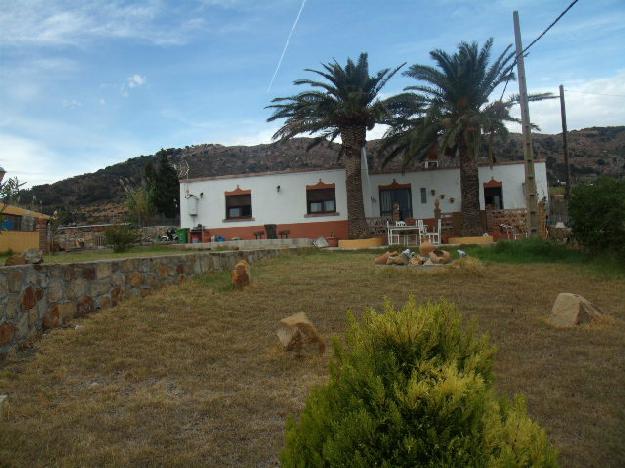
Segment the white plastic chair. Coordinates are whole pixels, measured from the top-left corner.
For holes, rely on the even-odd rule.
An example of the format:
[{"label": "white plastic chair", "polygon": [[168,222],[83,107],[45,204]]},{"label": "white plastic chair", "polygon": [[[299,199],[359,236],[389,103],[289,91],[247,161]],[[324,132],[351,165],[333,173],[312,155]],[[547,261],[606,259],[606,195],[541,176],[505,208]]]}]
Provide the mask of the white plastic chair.
[{"label": "white plastic chair", "polygon": [[436,245],[440,245],[441,243],[441,229],[442,223],[440,218],[439,217],[437,224],[437,229],[436,231],[430,232],[425,234],[427,238],[432,244]]},{"label": "white plastic chair", "polygon": [[[392,245],[399,244],[399,234],[394,234],[392,231],[392,227],[394,227],[390,225],[388,221],[386,222],[387,232],[387,239],[388,245]],[[395,237],[397,240],[396,244],[394,241]]]},{"label": "white plastic chair", "polygon": [[407,225],[405,221],[396,221],[396,226],[399,227],[406,227]]}]

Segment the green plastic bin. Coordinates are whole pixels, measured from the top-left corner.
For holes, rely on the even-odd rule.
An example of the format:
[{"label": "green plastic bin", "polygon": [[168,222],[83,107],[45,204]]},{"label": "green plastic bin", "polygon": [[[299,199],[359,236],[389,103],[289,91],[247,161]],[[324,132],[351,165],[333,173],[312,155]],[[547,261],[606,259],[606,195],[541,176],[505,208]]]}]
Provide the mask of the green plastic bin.
[{"label": "green plastic bin", "polygon": [[183,244],[184,244],[188,243],[188,239],[189,229],[187,228],[181,228],[183,229],[178,229],[177,228],[176,233],[178,237],[178,243]]}]

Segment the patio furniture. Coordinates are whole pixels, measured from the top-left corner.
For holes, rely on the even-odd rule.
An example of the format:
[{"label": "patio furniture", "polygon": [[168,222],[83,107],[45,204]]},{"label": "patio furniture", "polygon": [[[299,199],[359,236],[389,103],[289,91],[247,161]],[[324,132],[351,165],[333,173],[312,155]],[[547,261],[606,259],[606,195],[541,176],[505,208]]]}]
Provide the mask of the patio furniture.
[{"label": "patio furniture", "polygon": [[[408,225],[402,221],[398,221],[394,227],[387,222],[387,239],[388,245],[401,245],[399,244],[408,245],[409,243],[409,239],[414,236],[416,245],[420,242],[421,235],[421,231],[418,225]],[[400,243],[400,238],[404,240]]]},{"label": "patio furniture", "polygon": [[435,231],[430,232],[426,232],[425,235],[430,242],[435,245],[440,245],[441,243],[442,222],[440,218],[437,221],[437,230]]},{"label": "patio furniture", "polygon": [[264,235],[264,231],[258,231],[254,232],[255,239],[262,239]]},{"label": "patio furniture", "polygon": [[282,239],[288,239],[289,237],[290,231],[288,230],[282,230],[284,231],[279,231],[279,237]]}]

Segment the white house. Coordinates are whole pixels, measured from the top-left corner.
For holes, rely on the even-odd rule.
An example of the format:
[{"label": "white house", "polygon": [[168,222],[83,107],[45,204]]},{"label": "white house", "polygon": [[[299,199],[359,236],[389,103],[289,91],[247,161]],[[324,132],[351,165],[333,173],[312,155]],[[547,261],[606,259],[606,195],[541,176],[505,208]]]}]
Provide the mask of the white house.
[{"label": "white house", "polygon": [[[266,235],[265,225],[276,225],[277,234],[294,238],[312,238],[334,235],[340,239],[347,238],[347,212],[345,174],[343,169],[325,170],[298,170],[184,179],[180,181],[181,199],[181,226],[189,228],[200,226],[211,236],[221,236],[227,239],[235,238],[252,239]],[[443,214],[461,211],[459,168],[431,168],[412,172],[375,174],[362,177],[366,216],[372,218],[390,216],[394,204],[399,203],[402,218],[433,219],[436,198]],[[483,164],[479,168],[481,209],[520,209],[526,207],[524,191],[524,162],[499,163],[491,167]],[[536,181],[539,199],[549,196],[545,163],[541,161],[535,164]]]}]

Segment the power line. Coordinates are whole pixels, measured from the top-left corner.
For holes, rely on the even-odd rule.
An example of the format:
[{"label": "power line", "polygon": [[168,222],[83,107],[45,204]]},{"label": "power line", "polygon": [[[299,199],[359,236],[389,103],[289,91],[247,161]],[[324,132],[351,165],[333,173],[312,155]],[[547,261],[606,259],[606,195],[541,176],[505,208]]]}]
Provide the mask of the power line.
[{"label": "power line", "polygon": [[[547,26],[538,37],[537,37],[527,46],[523,49],[521,53],[517,54],[513,62],[508,69],[507,74],[511,71],[517,63],[519,55],[527,56],[526,52],[536,43],[543,38],[548,31],[576,4],[580,0],[574,0],[569,4],[567,8],[560,13],[552,23]],[[509,79],[505,82],[500,101],[502,100],[506,90],[509,80]]]}]

